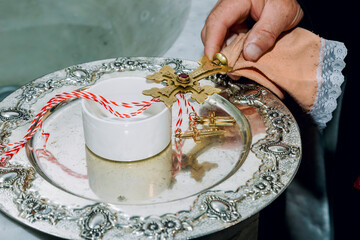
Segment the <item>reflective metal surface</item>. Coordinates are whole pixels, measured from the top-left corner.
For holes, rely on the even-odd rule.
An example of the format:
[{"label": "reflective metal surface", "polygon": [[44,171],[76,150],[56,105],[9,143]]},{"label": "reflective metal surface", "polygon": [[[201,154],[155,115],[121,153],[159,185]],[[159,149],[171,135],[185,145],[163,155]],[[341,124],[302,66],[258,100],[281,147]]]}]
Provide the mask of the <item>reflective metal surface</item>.
[{"label": "reflective metal surface", "polygon": [[[75,101],[52,112],[44,123],[44,128],[50,135],[49,143],[44,149],[44,136],[39,132],[27,147],[29,159],[39,173],[51,183],[60,188],[79,197],[118,204],[141,204],[160,203],[178,200],[197,194],[222,182],[236,172],[246,157],[250,148],[251,133],[247,121],[240,111],[224,99],[218,96],[214,96],[204,105],[193,104],[199,114],[205,115],[210,111],[215,111],[219,114],[225,115],[226,111],[237,120],[237,125],[225,128],[226,135],[204,138],[200,143],[196,143],[191,139],[177,143],[173,136],[173,143],[166,150],[155,156],[138,162],[128,163],[120,163],[101,158],[90,151],[85,145],[82,125],[80,101]],[[178,110],[174,106],[173,111],[173,126],[176,125]],[[182,155],[180,163],[176,156],[180,151]],[[135,144],[134,147],[137,151],[142,151]]]},{"label": "reflective metal surface", "polygon": [[[258,212],[276,198],[291,181],[298,167],[301,156],[301,144],[299,131],[296,122],[285,106],[267,90],[257,85],[234,83],[220,75],[203,82],[222,88],[221,96],[215,94],[202,106],[192,103],[200,115],[208,115],[209,111],[215,111],[218,115],[232,115],[238,124],[228,128],[223,138],[213,137],[196,145],[191,138],[179,145],[175,142],[157,156],[134,163],[115,163],[99,157],[87,150],[82,135],[80,101],[67,102],[51,111],[43,126],[50,136],[45,149],[42,134],[37,134],[24,150],[20,151],[6,166],[0,168],[0,198],[2,211],[23,223],[44,232],[65,238],[78,239],[127,239],[170,238],[181,239],[202,236],[224,229],[248,218]],[[179,72],[189,72],[197,67],[197,63],[175,59],[151,58],[117,58],[73,66],[40,78],[21,88],[0,103],[0,113],[2,124],[2,141],[15,142],[23,137],[31,119],[51,97],[58,93],[82,88],[117,74],[144,75],[158,70],[165,64],[169,64]],[[181,165],[176,159],[180,147],[182,155]],[[177,110],[174,106],[173,113],[176,121]]]}]

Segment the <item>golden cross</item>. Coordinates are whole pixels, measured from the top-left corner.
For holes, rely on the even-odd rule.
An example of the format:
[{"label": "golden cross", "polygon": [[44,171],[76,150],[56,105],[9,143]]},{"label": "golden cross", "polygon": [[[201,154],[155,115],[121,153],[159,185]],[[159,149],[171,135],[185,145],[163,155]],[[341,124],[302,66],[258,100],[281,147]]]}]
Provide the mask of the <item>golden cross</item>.
[{"label": "golden cross", "polygon": [[207,97],[219,92],[222,90],[209,85],[200,86],[199,80],[218,73],[221,74],[225,74],[231,71],[231,67],[227,66],[227,61],[225,56],[219,53],[215,55],[215,60],[211,61],[208,57],[204,56],[198,62],[200,66],[192,72],[188,74],[184,73],[177,74],[176,71],[167,65],[163,66],[160,71],[147,76],[146,79],[160,83],[166,80],[167,86],[160,88],[153,88],[148,90],[144,90],[142,94],[156,98],[165,103],[166,106],[171,107],[176,100],[176,94],[180,93],[184,93],[192,92],[191,98],[198,102],[199,104],[203,104]]}]

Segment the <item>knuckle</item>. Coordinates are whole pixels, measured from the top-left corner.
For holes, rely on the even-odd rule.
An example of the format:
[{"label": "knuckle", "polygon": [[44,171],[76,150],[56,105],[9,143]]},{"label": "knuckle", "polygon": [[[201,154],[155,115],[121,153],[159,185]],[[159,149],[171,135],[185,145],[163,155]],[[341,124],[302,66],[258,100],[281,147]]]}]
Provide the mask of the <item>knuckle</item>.
[{"label": "knuckle", "polygon": [[200,37],[204,39],[206,34],[206,31],[205,26],[201,31],[200,35],[202,36]]},{"label": "knuckle", "polygon": [[272,45],[276,40],[278,35],[276,34],[271,30],[268,30],[270,29],[265,27],[260,29],[259,29],[258,33],[260,37],[260,39],[263,39],[264,44],[268,45]]},{"label": "knuckle", "polygon": [[202,30],[201,33],[201,35],[200,35],[202,43],[205,44],[206,42],[206,35],[204,30]]},{"label": "knuckle", "polygon": [[213,24],[218,22],[219,20],[220,18],[221,20],[221,15],[217,12],[219,11],[214,11],[210,13],[207,18],[206,23],[208,25],[213,25]]},{"label": "knuckle", "polygon": [[300,6],[296,0],[283,0],[280,2],[278,2],[278,12],[283,19],[284,23],[286,26],[284,30],[287,30],[297,24],[302,19],[303,13],[303,12]]}]

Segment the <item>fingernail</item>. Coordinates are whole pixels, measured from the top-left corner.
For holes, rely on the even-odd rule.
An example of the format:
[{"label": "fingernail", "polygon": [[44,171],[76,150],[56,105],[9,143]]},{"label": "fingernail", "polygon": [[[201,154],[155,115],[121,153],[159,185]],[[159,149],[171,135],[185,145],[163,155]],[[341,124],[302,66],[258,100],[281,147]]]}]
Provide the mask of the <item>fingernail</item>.
[{"label": "fingernail", "polygon": [[254,61],[259,60],[257,59],[261,56],[262,52],[261,50],[257,45],[253,44],[249,44],[245,49],[245,57],[249,60]]}]

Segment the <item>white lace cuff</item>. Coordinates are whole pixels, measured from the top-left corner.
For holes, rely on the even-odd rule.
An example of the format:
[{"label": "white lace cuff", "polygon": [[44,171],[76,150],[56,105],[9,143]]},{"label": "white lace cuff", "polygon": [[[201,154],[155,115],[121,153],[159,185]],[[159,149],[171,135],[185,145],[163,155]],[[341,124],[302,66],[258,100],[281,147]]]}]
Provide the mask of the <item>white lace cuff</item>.
[{"label": "white lace cuff", "polygon": [[344,58],[345,58],[347,54],[347,50],[344,44],[340,42],[322,39],[321,40],[321,46],[319,60],[319,66],[317,72],[317,79],[318,85],[315,102],[312,109],[309,113],[313,118],[315,122],[319,127],[320,129],[324,129],[326,125],[332,118],[332,112],[336,109],[337,105],[337,99],[341,94],[341,85],[344,81],[344,77],[341,72],[345,66]]}]

